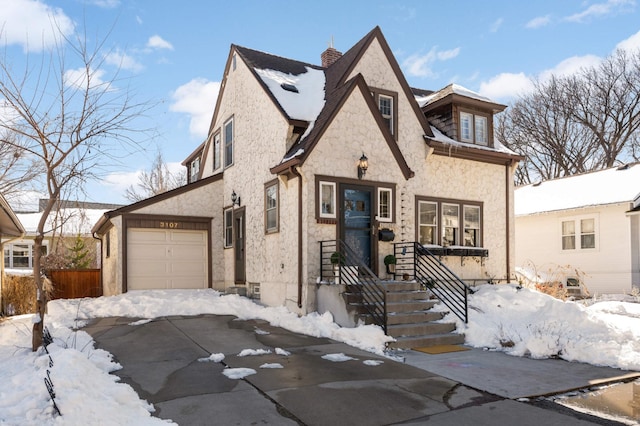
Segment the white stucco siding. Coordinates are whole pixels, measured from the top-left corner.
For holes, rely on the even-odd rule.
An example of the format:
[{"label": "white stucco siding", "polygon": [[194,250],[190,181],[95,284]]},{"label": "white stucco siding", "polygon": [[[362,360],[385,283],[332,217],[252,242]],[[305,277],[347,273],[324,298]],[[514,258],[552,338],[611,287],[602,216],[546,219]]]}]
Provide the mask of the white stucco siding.
[{"label": "white stucco siding", "polygon": [[[627,203],[593,208],[576,209],[516,217],[516,264],[521,267],[538,270],[553,275],[555,271],[570,271],[575,269],[579,271],[587,288],[592,294],[615,293],[629,293],[632,287],[631,226],[630,218],[625,213],[629,206]],[[596,230],[596,249],[562,250],[562,222],[595,218]],[[576,235],[576,244],[580,246],[580,235]]]},{"label": "white stucco siding", "polygon": [[420,167],[422,160],[426,155],[426,147],[423,136],[424,132],[413,109],[402,88],[378,40],[374,39],[369,47],[356,64],[349,77],[352,78],[358,74],[362,74],[369,87],[386,90],[397,93],[397,103],[394,107],[398,112],[398,120],[395,124],[397,132],[397,142],[404,155],[409,167],[413,170]]},{"label": "white stucco siding", "polygon": [[113,226],[107,231],[109,235],[109,249],[107,252],[106,239],[106,235],[102,237],[103,244],[101,269],[103,288],[103,295],[110,296],[121,293],[122,285],[122,264],[121,260],[122,246],[122,242],[119,237],[120,233],[119,231],[122,227],[122,216],[116,216],[110,220]]},{"label": "white stucco siding", "polygon": [[[238,56],[235,70],[230,69],[225,81],[225,87],[220,102],[216,121],[213,125],[214,131],[221,130],[221,136],[224,141],[223,125],[233,116],[234,126],[234,164],[224,169],[224,181],[220,189],[221,209],[231,207],[231,194],[234,190],[241,199],[241,205],[235,208],[245,208],[245,233],[246,283],[260,284],[262,302],[274,306],[297,303],[295,295],[291,299],[291,294],[297,293],[297,188],[295,179],[288,183],[279,179],[279,232],[265,235],[265,184],[278,178],[268,170],[280,162],[286,149],[286,140],[289,126],[286,119],[242,60]],[[223,249],[224,275],[225,288],[240,283],[235,283],[235,265],[234,248]],[[203,165],[205,176],[212,174],[212,148]],[[223,234],[220,229],[220,241]]]}]

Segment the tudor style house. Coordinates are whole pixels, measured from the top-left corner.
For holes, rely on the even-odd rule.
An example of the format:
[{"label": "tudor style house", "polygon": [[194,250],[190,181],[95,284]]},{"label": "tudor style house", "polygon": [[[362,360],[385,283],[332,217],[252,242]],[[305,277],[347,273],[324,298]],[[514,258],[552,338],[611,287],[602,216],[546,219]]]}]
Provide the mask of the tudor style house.
[{"label": "tudor style house", "polygon": [[[493,116],[506,107],[453,84],[437,92],[410,88],[379,27],[375,28],[344,54],[331,47],[321,54],[321,65],[313,65],[235,45],[231,46],[207,139],[183,163],[188,169],[189,183],[183,187],[107,213],[93,229],[103,241],[103,275],[104,295],[135,289],[166,288],[201,288],[245,292],[272,306],[283,305],[301,314],[317,310],[317,293],[323,284],[340,282],[331,273],[331,261],[342,267],[343,280],[361,282],[361,278],[418,278],[412,257],[424,249],[466,283],[510,280],[514,266],[513,213],[513,173],[521,157],[503,148],[493,137]],[[390,254],[396,255],[398,270],[388,275],[383,259]]]},{"label": "tudor style house", "polygon": [[640,291],[640,162],[587,173],[539,182],[515,189],[516,265],[524,277],[538,281],[557,282],[565,286],[570,294],[585,295],[582,283],[590,294],[628,294]]}]

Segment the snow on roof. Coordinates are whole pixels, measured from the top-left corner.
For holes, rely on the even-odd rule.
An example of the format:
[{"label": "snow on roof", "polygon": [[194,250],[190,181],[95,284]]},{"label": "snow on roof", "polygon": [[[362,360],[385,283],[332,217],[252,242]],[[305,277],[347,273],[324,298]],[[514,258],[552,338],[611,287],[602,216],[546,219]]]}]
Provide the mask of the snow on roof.
[{"label": "snow on roof", "polygon": [[[305,67],[307,72],[297,75],[290,74],[279,71],[268,69],[255,69],[256,72],[262,79],[289,117],[293,119],[314,122],[323,108],[325,103],[325,75],[323,71],[315,69],[309,67]],[[294,87],[296,91],[292,90]]]},{"label": "snow on roof", "polygon": [[463,96],[474,99],[480,100],[486,102],[494,103],[492,100],[468,89],[460,85],[456,84],[451,84],[440,90],[430,95],[424,96],[415,96],[416,100],[421,108],[429,104],[445,97],[451,94],[455,94]]},{"label": "snow on roof", "polygon": [[605,170],[551,180],[516,188],[514,198],[516,216],[584,207],[620,203],[631,203],[640,192],[640,162],[632,165],[611,168]]},{"label": "snow on roof", "polygon": [[435,127],[431,125],[431,130],[434,136],[434,137],[428,139],[430,139],[443,143],[459,147],[474,148],[489,151],[506,153],[512,155],[517,155],[516,153],[494,139],[494,148],[490,147],[462,142],[457,141],[447,136],[440,131]]},{"label": "snow on roof", "polygon": [[[62,228],[55,231],[58,235],[62,234],[70,236],[74,236],[78,234],[85,235],[91,234],[92,226],[109,210],[103,209],[90,209],[68,208],[59,210],[58,219],[56,223],[56,211],[51,212],[44,230],[49,232],[55,227],[54,223],[62,224]],[[42,214],[41,212],[33,213],[21,213],[15,214],[23,225],[27,234],[33,234],[35,233]]]}]

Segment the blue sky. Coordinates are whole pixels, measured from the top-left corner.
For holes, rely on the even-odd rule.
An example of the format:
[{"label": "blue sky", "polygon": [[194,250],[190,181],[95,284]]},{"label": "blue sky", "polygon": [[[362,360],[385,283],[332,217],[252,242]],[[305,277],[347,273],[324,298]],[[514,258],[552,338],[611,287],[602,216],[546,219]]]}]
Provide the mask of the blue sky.
[{"label": "blue sky", "polygon": [[188,0],[179,2],[166,0],[0,0],[0,40],[6,47],[7,58],[17,64],[40,57],[42,42],[49,39],[49,16],[55,16],[62,29],[70,34],[85,26],[90,37],[106,37],[110,52],[105,71],[105,79],[119,63],[141,99],[150,99],[158,103],[152,112],[152,124],[158,132],[147,152],[132,156],[126,164],[118,165],[101,185],[92,185],[89,194],[91,201],[126,202],[122,196],[125,187],[135,182],[137,170],[149,168],[156,150],[161,150],[167,162],[181,163],[205,138],[226,59],[232,43],[315,64],[320,63],[320,54],[332,40],[336,49],[345,52],[376,25],[380,26],[411,86],[436,90],[453,82],[506,104],[517,94],[527,90],[529,77],[546,78],[552,73],[573,73],[582,66],[594,64],[617,48],[640,49],[640,17],[636,0],[588,0],[492,1],[462,0],[446,2],[428,0],[406,1],[360,1],[236,0],[232,2]]}]

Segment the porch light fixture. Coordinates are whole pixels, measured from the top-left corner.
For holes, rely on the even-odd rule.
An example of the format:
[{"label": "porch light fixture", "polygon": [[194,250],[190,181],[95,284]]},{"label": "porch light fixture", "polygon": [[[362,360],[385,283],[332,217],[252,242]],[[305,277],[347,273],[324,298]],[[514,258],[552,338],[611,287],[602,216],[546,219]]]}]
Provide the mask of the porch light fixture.
[{"label": "porch light fixture", "polygon": [[235,205],[240,206],[241,202],[241,197],[236,194],[235,190],[233,190],[231,196],[232,204]]},{"label": "porch light fixture", "polygon": [[368,159],[364,153],[363,153],[359,160],[358,167],[358,179],[363,179],[366,174],[366,172],[368,168]]}]

